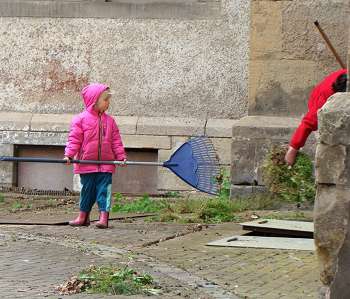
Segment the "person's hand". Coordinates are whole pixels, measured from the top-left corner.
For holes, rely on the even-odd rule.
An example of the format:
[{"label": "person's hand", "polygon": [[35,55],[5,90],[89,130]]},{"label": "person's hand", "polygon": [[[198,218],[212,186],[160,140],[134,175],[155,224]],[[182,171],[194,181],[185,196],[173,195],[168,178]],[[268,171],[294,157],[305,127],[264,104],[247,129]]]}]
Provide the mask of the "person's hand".
[{"label": "person's hand", "polygon": [[128,165],[126,163],[127,161],[126,157],[122,162],[124,163],[120,164],[121,167],[125,167]]},{"label": "person's hand", "polygon": [[298,151],[299,150],[294,149],[293,147],[289,146],[287,152],[285,156],[285,160],[287,164],[291,166],[294,165]]},{"label": "person's hand", "polygon": [[71,163],[71,159],[68,157],[64,157],[63,161],[64,160],[65,160],[67,165],[70,165]]}]

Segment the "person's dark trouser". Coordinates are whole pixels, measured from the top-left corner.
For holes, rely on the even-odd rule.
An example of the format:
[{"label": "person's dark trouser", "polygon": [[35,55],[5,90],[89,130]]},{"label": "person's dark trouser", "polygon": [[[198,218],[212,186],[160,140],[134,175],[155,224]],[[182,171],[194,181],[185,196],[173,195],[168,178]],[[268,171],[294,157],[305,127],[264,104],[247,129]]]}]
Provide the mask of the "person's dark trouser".
[{"label": "person's dark trouser", "polygon": [[80,174],[80,178],[82,187],[80,198],[80,210],[84,212],[90,212],[96,200],[97,201],[98,207],[101,212],[109,212],[111,204],[111,195],[112,177],[112,173],[105,173],[100,172],[96,173]]}]

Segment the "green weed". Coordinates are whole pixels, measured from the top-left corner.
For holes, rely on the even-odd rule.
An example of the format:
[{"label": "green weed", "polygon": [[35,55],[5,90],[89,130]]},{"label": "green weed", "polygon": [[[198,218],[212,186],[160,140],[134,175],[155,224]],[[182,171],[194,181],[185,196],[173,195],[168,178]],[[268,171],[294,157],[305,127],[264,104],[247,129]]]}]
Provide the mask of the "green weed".
[{"label": "green weed", "polygon": [[313,202],[315,197],[315,180],[313,174],[313,164],[310,158],[304,153],[299,153],[297,157],[295,165],[293,167],[289,167],[284,161],[284,157],[286,152],[286,148],[275,146],[268,155],[263,167],[263,173],[264,181],[269,191],[273,194],[288,202],[295,202],[299,203],[308,202]]},{"label": "green weed", "polygon": [[100,267],[92,266],[91,267],[80,272],[78,279],[84,283],[84,288],[81,290],[91,293],[102,293],[116,295],[126,295],[149,294],[154,290],[152,275],[147,274],[139,274],[133,269],[127,266],[121,269],[111,266]]}]

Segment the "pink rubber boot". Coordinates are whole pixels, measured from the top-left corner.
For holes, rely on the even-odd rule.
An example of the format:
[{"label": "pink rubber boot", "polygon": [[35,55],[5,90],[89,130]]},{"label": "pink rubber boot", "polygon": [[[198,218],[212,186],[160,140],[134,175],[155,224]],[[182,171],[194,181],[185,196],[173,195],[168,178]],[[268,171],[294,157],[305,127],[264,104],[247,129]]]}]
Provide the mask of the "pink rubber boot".
[{"label": "pink rubber boot", "polygon": [[97,228],[103,229],[108,228],[108,224],[109,214],[108,212],[102,212],[104,211],[100,212],[100,215],[99,220],[96,225]]},{"label": "pink rubber boot", "polygon": [[78,217],[75,219],[69,222],[69,225],[72,226],[88,226],[90,225],[89,212],[86,212],[80,211]]}]

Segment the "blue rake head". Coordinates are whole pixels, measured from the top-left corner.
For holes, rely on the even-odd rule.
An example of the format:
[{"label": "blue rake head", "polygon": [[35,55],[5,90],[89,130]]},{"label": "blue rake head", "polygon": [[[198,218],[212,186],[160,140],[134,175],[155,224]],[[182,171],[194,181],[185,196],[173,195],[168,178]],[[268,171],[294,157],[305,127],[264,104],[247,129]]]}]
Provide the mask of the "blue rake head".
[{"label": "blue rake head", "polygon": [[163,166],[169,169],[185,182],[195,188],[203,192],[215,195],[219,194],[219,185],[218,178],[220,174],[220,169],[219,162],[212,143],[207,137],[197,137],[192,139],[191,139],[182,145],[177,151],[173,153],[169,160],[165,162]]}]

